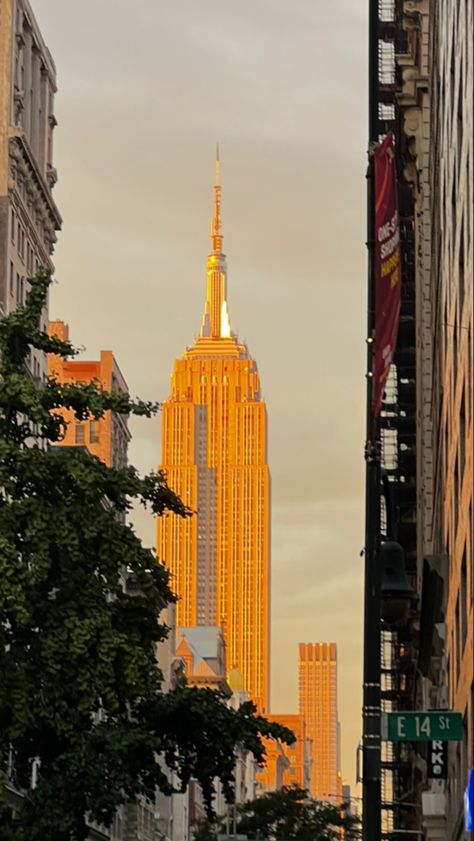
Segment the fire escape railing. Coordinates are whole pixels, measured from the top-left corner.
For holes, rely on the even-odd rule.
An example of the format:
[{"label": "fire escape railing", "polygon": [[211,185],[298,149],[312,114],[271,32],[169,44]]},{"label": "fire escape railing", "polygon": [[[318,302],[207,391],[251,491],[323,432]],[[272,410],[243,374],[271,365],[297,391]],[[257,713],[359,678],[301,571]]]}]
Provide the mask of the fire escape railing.
[{"label": "fire escape railing", "polygon": [[[414,234],[414,210],[412,189],[403,177],[404,161],[409,157],[396,100],[401,86],[396,57],[406,51],[406,36],[402,24],[403,0],[377,0],[377,48],[378,66],[377,79],[372,78],[371,84],[377,88],[370,94],[375,97],[377,113],[376,139],[380,139],[389,131],[394,132],[396,140],[400,222],[402,274],[400,321],[396,353],[386,388],[379,422],[380,466],[391,486],[397,539],[404,549],[407,575],[415,591],[417,583],[416,532],[416,359],[415,318],[416,308]],[[381,742],[381,838],[397,841],[406,837],[396,831],[416,828],[417,811],[414,802],[414,764],[406,746],[398,743]],[[400,629],[385,627],[382,621],[380,631],[380,684],[382,712],[413,709],[416,660],[414,621],[415,605],[406,626]],[[383,494],[381,494],[381,540],[387,535],[387,517]]]}]

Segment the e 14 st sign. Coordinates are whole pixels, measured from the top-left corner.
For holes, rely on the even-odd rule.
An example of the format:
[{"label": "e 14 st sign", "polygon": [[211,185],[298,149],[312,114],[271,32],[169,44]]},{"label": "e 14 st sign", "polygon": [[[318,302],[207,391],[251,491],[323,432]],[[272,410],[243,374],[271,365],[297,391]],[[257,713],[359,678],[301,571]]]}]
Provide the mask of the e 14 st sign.
[{"label": "e 14 st sign", "polygon": [[427,711],[425,712],[393,712],[384,714],[382,721],[382,739],[390,741],[460,741],[463,737],[462,713],[446,711]]}]

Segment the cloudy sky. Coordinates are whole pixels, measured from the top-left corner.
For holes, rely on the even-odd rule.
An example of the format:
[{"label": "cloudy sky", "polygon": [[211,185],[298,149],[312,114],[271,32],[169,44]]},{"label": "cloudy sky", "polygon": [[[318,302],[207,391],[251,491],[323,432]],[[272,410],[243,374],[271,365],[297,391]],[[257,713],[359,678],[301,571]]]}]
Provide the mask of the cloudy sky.
[{"label": "cloudy sky", "polygon": [[[269,459],[272,476],[272,711],[296,712],[297,645],[299,641],[337,641],[344,778],[354,783],[355,752],[360,730],[361,682],[363,498],[365,268],[366,4],[355,0],[133,0],[32,0],[32,5],[57,66],[58,82],[55,160],[60,177],[54,194],[65,221],[56,252],[58,286],[53,289],[51,315],[69,322],[73,341],[93,356],[101,349],[113,349],[133,394],[159,401],[167,396],[172,365],[199,330],[204,295],[215,144],[220,141],[225,249],[228,256],[231,327],[247,342],[258,363],[269,417]],[[134,423],[131,461],[145,471],[160,461],[160,420]],[[147,543],[154,543],[154,523],[143,515],[135,523]]]}]

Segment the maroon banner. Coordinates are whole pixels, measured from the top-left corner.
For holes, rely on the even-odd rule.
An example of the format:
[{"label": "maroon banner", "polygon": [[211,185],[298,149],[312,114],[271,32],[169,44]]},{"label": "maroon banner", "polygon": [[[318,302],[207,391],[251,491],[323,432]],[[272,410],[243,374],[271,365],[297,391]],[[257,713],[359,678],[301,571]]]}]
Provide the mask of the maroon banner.
[{"label": "maroon banner", "polygon": [[393,132],[389,133],[374,152],[375,203],[375,316],[374,355],[373,382],[373,412],[376,417],[380,410],[386,382],[396,347],[400,309],[401,270],[400,261],[400,234]]}]

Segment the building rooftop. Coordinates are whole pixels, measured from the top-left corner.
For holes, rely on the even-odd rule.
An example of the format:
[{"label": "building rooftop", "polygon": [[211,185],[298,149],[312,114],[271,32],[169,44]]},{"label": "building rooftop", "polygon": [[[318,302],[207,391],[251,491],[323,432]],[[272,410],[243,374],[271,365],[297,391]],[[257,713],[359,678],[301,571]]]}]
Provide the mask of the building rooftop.
[{"label": "building rooftop", "polygon": [[211,626],[198,626],[194,627],[186,627],[178,628],[178,633],[180,637],[186,638],[189,646],[193,651],[198,659],[217,659],[220,654],[220,648],[222,637],[222,632],[219,627]]}]

